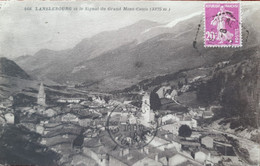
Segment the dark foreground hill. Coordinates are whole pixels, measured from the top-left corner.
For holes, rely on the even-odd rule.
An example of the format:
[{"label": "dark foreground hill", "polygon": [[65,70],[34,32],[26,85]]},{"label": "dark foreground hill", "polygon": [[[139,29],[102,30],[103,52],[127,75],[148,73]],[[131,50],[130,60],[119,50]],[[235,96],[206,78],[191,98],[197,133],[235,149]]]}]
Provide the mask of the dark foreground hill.
[{"label": "dark foreground hill", "polygon": [[30,79],[30,76],[14,62],[13,61],[3,57],[1,58],[0,59],[0,75],[8,76],[13,77],[15,77],[23,79]]}]

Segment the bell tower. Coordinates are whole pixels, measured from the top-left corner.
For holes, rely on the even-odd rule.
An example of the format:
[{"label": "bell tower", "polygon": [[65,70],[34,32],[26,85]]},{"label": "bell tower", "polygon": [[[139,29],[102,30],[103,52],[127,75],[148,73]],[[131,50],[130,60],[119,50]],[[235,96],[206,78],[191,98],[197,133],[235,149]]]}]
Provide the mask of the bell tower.
[{"label": "bell tower", "polygon": [[37,98],[37,104],[42,106],[46,106],[46,96],[43,83],[40,84],[38,95]]},{"label": "bell tower", "polygon": [[141,106],[142,114],[142,118],[143,122],[147,124],[152,121],[154,121],[154,114],[152,109],[151,111],[150,104],[150,95],[146,92],[143,97],[142,100],[142,108]]}]

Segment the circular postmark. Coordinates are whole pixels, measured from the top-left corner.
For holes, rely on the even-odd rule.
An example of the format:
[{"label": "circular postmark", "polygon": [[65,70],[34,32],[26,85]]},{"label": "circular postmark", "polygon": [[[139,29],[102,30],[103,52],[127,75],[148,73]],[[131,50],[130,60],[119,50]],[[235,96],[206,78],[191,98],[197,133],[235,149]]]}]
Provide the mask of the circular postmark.
[{"label": "circular postmark", "polygon": [[153,140],[157,133],[158,124],[157,121],[153,117],[151,121],[147,121],[147,115],[149,116],[146,111],[142,111],[142,110],[136,107],[129,105],[125,105],[123,106],[116,106],[109,114],[107,120],[106,128],[112,140],[118,145],[123,148],[135,149],[139,149],[147,145]]}]

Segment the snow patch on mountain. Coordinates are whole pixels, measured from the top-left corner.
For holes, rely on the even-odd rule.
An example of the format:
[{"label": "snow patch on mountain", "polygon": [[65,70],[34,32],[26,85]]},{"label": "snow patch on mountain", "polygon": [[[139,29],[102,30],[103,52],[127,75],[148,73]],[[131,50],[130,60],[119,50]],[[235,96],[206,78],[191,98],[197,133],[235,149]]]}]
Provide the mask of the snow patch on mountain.
[{"label": "snow patch on mountain", "polygon": [[172,28],[180,22],[190,19],[194,17],[202,14],[202,11],[198,11],[200,12],[193,13],[189,15],[179,18],[175,19],[175,20],[168,23],[164,25],[154,27],[146,29],[146,30],[142,32],[142,34],[146,33],[152,30],[152,29],[161,28]]}]

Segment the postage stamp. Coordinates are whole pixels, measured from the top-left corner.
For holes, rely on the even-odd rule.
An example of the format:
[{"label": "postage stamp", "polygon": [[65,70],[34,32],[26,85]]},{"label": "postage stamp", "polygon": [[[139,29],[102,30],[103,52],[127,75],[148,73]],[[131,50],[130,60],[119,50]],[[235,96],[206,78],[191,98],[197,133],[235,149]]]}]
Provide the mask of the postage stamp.
[{"label": "postage stamp", "polygon": [[205,11],[204,20],[204,29],[205,27],[204,36],[204,46],[207,47],[238,47],[242,46],[241,21],[241,8],[240,3],[205,3],[204,6],[204,13]]}]

